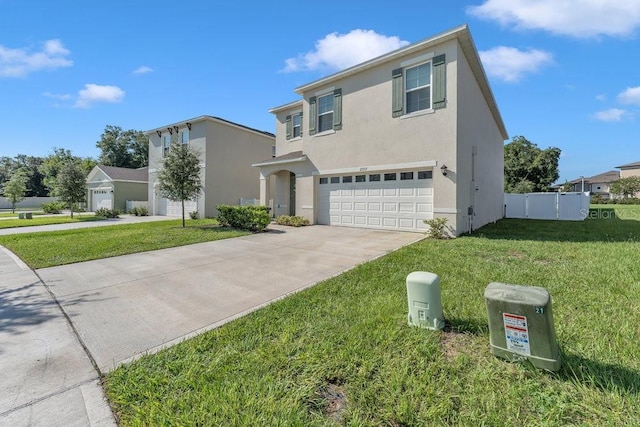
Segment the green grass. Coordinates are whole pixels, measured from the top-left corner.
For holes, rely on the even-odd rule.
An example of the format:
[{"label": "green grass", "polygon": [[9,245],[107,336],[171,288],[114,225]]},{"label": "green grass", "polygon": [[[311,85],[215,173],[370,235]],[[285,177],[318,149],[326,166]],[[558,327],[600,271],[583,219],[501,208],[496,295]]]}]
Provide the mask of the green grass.
[{"label": "green grass", "polygon": [[201,219],[199,220],[187,220],[187,227],[183,229],[180,220],[172,220],[57,231],[0,236],[0,244],[10,249],[32,268],[41,268],[128,254],[241,236],[249,233],[217,226],[216,219]]},{"label": "green grass", "polygon": [[[640,261],[640,210],[615,207],[616,219],[591,219],[581,222],[505,220],[478,230],[478,234],[448,241],[424,240],[359,267],[222,327],[113,371],[105,378],[105,388],[122,425],[328,426],[525,425],[640,425]],[[552,296],[557,337],[563,353],[563,368],[557,373],[540,372],[526,365],[506,362],[491,355],[483,291],[487,284],[494,281],[547,287]],[[432,271],[440,275],[444,312],[448,327],[445,333],[408,327],[405,277],[412,271]]]},{"label": "green grass", "polygon": [[80,222],[100,220],[92,215],[91,216],[74,214],[73,219],[69,216],[56,216],[34,217],[31,219],[21,219],[17,218],[17,214],[15,214],[13,219],[4,219],[0,220],[0,229],[22,227],[28,227],[42,225],[60,224]]}]

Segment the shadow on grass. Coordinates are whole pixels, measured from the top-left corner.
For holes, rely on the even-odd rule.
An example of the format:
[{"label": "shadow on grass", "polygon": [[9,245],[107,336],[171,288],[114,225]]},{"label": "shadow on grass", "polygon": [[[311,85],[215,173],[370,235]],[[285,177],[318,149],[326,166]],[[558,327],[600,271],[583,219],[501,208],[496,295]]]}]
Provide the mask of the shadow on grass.
[{"label": "shadow on grass", "polygon": [[608,391],[623,391],[628,393],[637,394],[640,390],[640,372],[617,365],[613,365],[587,359],[575,354],[571,354],[562,352],[562,368],[555,375],[560,379],[573,382],[577,384]]},{"label": "shadow on grass", "polygon": [[514,240],[547,241],[578,242],[640,242],[640,209],[618,212],[612,208],[595,208],[589,210],[584,221],[531,220],[525,219],[503,219],[480,228],[472,234],[464,237],[478,237],[491,239]]},{"label": "shadow on grass", "polygon": [[481,322],[475,319],[461,318],[451,317],[447,316],[445,319],[445,325],[444,330],[445,332],[464,333],[475,335],[483,335],[488,333],[488,325],[486,321]]}]

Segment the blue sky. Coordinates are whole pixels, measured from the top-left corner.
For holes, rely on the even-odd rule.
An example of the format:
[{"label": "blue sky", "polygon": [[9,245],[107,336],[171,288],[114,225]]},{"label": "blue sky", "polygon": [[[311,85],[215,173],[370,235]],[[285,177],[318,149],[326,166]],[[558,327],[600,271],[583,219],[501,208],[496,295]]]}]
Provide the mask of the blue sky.
[{"label": "blue sky", "polygon": [[298,99],[294,88],[366,59],[468,22],[510,137],[521,135],[542,147],[561,147],[560,181],[598,174],[622,164],[640,160],[640,0],[572,0],[382,1],[225,1],[86,1],[0,0],[0,128],[0,156],[21,154],[47,156],[56,147],[69,149],[76,155],[97,157],[99,152],[95,145],[106,125],[144,130],[203,115],[213,115],[273,133],[276,121],[267,109]]}]

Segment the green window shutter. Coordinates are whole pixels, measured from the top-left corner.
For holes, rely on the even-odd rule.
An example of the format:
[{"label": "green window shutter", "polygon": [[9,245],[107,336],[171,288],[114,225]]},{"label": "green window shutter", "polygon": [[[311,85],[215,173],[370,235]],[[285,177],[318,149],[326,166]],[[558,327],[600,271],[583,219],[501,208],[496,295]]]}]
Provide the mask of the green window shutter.
[{"label": "green window shutter", "polygon": [[317,100],[315,96],[309,98],[309,135],[314,135],[316,132],[317,108]]},{"label": "green window shutter", "polygon": [[403,68],[399,68],[392,71],[392,117],[398,117],[403,115],[404,94],[403,91]]},{"label": "green window shutter", "polygon": [[303,135],[303,128],[304,130],[303,123],[304,117],[302,112],[299,113],[300,119],[300,137],[304,136]]},{"label": "green window shutter", "polygon": [[286,122],[286,138],[287,140],[291,139],[292,135],[292,117],[291,115],[287,115],[285,120]]},{"label": "green window shutter", "polygon": [[342,129],[342,89],[335,89],[333,93],[334,93],[333,106],[333,129],[338,130]]},{"label": "green window shutter", "polygon": [[434,57],[432,62],[433,70],[433,109],[438,109],[446,107],[446,71],[445,54]]}]

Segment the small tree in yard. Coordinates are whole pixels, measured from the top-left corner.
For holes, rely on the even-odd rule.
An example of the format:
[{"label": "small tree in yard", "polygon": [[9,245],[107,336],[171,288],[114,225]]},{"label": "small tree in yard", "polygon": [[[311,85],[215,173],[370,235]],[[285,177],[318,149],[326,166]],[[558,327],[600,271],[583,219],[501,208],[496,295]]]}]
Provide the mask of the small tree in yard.
[{"label": "small tree in yard", "polygon": [[61,201],[65,203],[70,210],[73,219],[73,204],[85,201],[86,191],[86,176],[79,162],[74,160],[68,160],[61,167],[56,178],[55,194]]},{"label": "small tree in yard", "polygon": [[199,159],[197,153],[187,144],[182,144],[173,140],[169,150],[163,161],[162,167],[158,175],[159,187],[159,192],[161,196],[173,201],[180,201],[182,209],[182,227],[185,227],[185,209],[184,204],[185,200],[191,200],[195,198],[200,194],[201,186]]},{"label": "small tree in yard", "polygon": [[625,198],[634,197],[635,194],[640,192],[640,176],[632,176],[630,177],[622,178],[612,183],[610,187],[610,192],[617,195],[621,195]]},{"label": "small tree in yard", "polygon": [[12,212],[15,213],[16,204],[23,200],[25,196],[27,190],[26,185],[29,178],[21,171],[16,171],[12,176],[9,181],[7,181],[3,187],[3,192],[5,197],[11,202],[12,206]]}]

